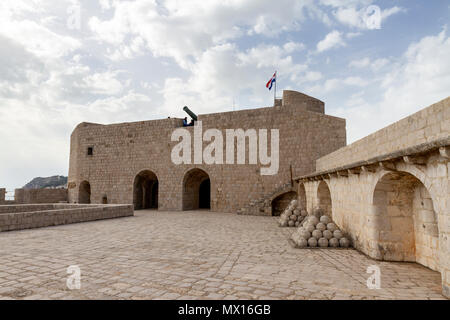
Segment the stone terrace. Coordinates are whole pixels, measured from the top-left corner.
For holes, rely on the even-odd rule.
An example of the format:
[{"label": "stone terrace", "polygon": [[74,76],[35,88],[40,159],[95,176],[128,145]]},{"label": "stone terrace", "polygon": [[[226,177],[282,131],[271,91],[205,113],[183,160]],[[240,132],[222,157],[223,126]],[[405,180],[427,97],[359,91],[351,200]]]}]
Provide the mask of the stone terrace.
[{"label": "stone terrace", "polygon": [[[287,239],[292,230],[278,228],[274,217],[259,217],[197,211],[183,212],[139,211],[132,217],[29,230],[5,232],[0,233],[0,255],[2,259],[0,266],[0,299],[236,299],[442,299],[440,274],[417,264],[383,262],[370,259],[355,250],[323,249],[293,249],[288,244]],[[381,267],[381,290],[369,290],[366,286],[366,268],[374,263]],[[78,265],[81,269],[81,289],[69,291],[66,286],[66,268],[70,265]]]}]

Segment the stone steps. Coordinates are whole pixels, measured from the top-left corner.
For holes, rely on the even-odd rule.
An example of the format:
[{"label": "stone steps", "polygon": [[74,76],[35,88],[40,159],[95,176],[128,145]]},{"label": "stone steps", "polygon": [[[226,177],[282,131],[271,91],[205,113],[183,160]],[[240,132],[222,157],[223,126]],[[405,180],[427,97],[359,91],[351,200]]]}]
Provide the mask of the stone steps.
[{"label": "stone steps", "polygon": [[270,201],[273,197],[275,195],[280,192],[284,190],[289,191],[292,186],[290,182],[279,185],[277,185],[274,190],[264,195],[257,199],[252,200],[246,205],[240,209],[237,210],[237,214],[242,215],[267,215],[270,213],[266,209],[270,208]]}]

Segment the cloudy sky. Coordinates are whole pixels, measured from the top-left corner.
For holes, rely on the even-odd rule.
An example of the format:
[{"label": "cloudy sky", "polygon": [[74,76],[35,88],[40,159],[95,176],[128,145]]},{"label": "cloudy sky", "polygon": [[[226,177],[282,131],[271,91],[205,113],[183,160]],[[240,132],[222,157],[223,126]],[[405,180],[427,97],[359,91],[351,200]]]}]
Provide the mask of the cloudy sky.
[{"label": "cloudy sky", "polygon": [[278,89],[294,89],[326,101],[326,113],[346,118],[349,143],[450,95],[450,5],[448,0],[419,1],[409,0],[376,1],[368,0],[148,0],[125,1],[105,0],[69,1],[55,0],[0,1],[0,187],[11,189],[22,186],[35,176],[68,175],[69,136],[76,124],[84,121],[106,123],[144,120],[183,115],[182,106],[189,105],[197,114],[273,105],[273,94],[264,87],[274,71],[278,71]]}]

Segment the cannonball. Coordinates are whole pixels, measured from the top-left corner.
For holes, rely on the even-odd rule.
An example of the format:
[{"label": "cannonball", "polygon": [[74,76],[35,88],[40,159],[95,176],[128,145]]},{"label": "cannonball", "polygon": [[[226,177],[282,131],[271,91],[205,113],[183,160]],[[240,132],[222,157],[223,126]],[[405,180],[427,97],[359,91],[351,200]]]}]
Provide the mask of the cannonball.
[{"label": "cannonball", "polygon": [[332,238],[333,237],[333,233],[329,230],[324,230],[322,233],[324,238],[326,238],[328,240]]},{"label": "cannonball", "polygon": [[319,230],[314,230],[312,233],[312,237],[317,238],[315,239],[320,239],[322,236],[322,232]]},{"label": "cannonball", "polygon": [[328,247],[328,240],[325,238],[323,237],[319,239],[318,242],[319,247]]},{"label": "cannonball", "polygon": [[330,217],[326,215],[322,215],[320,218],[320,222],[326,225],[331,222],[331,221]]},{"label": "cannonball", "polygon": [[342,238],[343,236],[342,232],[339,230],[335,230],[333,233],[333,237],[338,239],[338,240]]},{"label": "cannonball", "polygon": [[309,231],[303,230],[299,232],[298,233],[298,234],[301,238],[308,239],[311,237],[311,233]]},{"label": "cannonball", "polygon": [[295,223],[295,227],[298,227],[300,223],[301,222],[297,221]]},{"label": "cannonball", "polygon": [[288,209],[287,211],[286,209],[286,215],[288,216],[292,215],[292,209]]},{"label": "cannonball", "polygon": [[289,203],[294,206],[298,205],[297,204],[297,200],[293,199],[295,200],[293,200]]},{"label": "cannonball", "polygon": [[300,210],[298,209],[294,209],[293,212],[293,214],[297,215],[296,216],[300,215]]},{"label": "cannonball", "polygon": [[333,231],[337,230],[337,226],[332,222],[327,224],[327,229],[332,232],[335,232]]},{"label": "cannonball", "polygon": [[330,238],[328,242],[330,247],[338,247],[339,245],[339,240],[335,238]]},{"label": "cannonball", "polygon": [[350,242],[347,238],[343,237],[340,240],[339,238],[339,243],[340,247],[348,248],[350,244]]},{"label": "cannonball", "polygon": [[295,222],[291,220],[288,222],[288,226],[291,227],[293,227],[295,224]]},{"label": "cannonball", "polygon": [[319,219],[318,218],[314,216],[310,216],[308,219],[308,222],[312,223],[314,226],[318,224],[317,223],[319,222]]},{"label": "cannonball", "polygon": [[305,229],[309,232],[313,232],[315,230],[315,226],[309,223],[308,222],[305,226]]},{"label": "cannonball", "polygon": [[316,225],[316,229],[322,231],[326,230],[326,228],[327,228],[325,224],[321,222],[320,222]]},{"label": "cannonball", "polygon": [[296,242],[297,246],[301,248],[307,247],[308,243],[308,241],[306,239],[302,238],[298,238]]},{"label": "cannonball", "polygon": [[311,247],[316,247],[317,245],[317,239],[313,237],[312,237],[308,239],[308,245]]},{"label": "cannonball", "polygon": [[287,221],[281,221],[280,224],[281,227],[286,227],[287,225]]},{"label": "cannonball", "polygon": [[317,217],[318,218],[323,215],[325,214],[323,213],[325,213],[323,209],[319,208],[315,208],[313,211],[313,215]]},{"label": "cannonball", "polygon": [[305,217],[306,215],[307,217],[308,213],[306,209],[302,209],[301,212],[301,216]]},{"label": "cannonball", "polygon": [[295,221],[293,222],[297,221],[297,216],[293,214],[289,217],[291,219],[289,220]]}]

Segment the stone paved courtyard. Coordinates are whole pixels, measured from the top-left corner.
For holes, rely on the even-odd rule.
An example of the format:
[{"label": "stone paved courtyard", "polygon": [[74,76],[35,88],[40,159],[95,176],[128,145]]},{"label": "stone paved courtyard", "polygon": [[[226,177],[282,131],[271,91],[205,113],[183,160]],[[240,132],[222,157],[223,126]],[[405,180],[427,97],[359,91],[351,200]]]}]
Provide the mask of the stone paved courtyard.
[{"label": "stone paved courtyard", "polygon": [[[326,249],[292,249],[286,241],[293,229],[277,227],[274,217],[260,217],[198,211],[181,212],[137,211],[133,217],[27,230],[0,233],[0,299],[446,299],[440,294],[441,282],[440,274],[414,263],[394,263],[374,261],[354,250]],[[365,268],[376,263],[381,269],[381,290],[370,290],[365,286],[368,275]],[[66,288],[67,268],[71,265],[78,265],[81,269],[81,290],[70,290]]]}]

